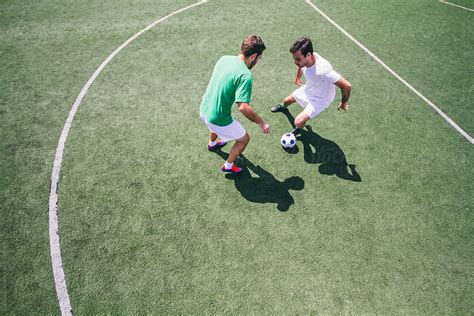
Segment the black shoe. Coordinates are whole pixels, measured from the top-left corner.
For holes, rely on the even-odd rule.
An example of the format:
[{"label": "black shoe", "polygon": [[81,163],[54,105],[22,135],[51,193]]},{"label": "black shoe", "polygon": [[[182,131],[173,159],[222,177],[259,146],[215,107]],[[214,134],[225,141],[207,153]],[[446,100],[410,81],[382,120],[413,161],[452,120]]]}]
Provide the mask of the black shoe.
[{"label": "black shoe", "polygon": [[287,107],[281,104],[278,104],[272,107],[271,108],[271,112],[273,112],[274,113],[287,111]]},{"label": "black shoe", "polygon": [[299,129],[301,128],[294,128],[289,132],[296,136],[297,135],[299,134],[301,130]]}]

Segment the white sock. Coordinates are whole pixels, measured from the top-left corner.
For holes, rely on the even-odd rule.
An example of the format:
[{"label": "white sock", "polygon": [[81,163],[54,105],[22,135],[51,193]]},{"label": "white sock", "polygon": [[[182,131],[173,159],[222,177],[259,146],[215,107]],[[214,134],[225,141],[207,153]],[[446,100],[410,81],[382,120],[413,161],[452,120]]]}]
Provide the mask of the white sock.
[{"label": "white sock", "polygon": [[217,141],[209,141],[209,145],[211,146],[215,146],[217,143]]},{"label": "white sock", "polygon": [[225,161],[224,166],[226,169],[231,169],[233,167],[233,163],[229,163],[228,161]]}]

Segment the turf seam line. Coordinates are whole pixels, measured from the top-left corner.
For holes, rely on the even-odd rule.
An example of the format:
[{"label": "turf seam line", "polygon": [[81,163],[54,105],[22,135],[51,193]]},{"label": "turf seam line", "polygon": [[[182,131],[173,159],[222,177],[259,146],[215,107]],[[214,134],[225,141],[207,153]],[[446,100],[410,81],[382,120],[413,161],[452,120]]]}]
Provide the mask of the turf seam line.
[{"label": "turf seam line", "polygon": [[77,110],[89,88],[103,69],[115,56],[118,53],[130,43],[143,33],[147,31],[159,23],[170,17],[189,9],[207,2],[209,0],[201,0],[201,1],[172,12],[152,23],[131,37],[113,52],[107,58],[96,70],[84,86],[75,101],[70,111],[60,136],[56,150],[51,179],[51,183],[49,201],[49,229],[50,249],[55,287],[60,309],[62,315],[72,315],[72,308],[67,289],[67,285],[61,256],[60,245],[58,219],[58,185],[65,143],[75,115]]},{"label": "turf seam line", "polygon": [[440,3],[447,4],[461,8],[466,10],[473,11],[474,11],[474,9],[472,9],[462,6],[452,3],[442,0],[439,0]]},{"label": "turf seam line", "polygon": [[472,144],[474,144],[474,139],[438,107],[418,91],[414,87],[401,77],[393,70],[388,66],[378,57],[357,40],[329,17],[315,5],[309,0],[304,0],[312,7],[321,15],[340,31],[345,35],[370,56],[400,81],[417,95],[423,100],[431,107],[446,121],[462,135]]}]

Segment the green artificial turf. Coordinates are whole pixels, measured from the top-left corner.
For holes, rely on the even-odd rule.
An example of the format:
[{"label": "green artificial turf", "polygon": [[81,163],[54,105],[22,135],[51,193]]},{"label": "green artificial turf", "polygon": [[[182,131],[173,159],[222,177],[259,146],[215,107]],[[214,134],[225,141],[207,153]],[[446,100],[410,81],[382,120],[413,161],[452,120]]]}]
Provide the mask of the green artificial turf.
[{"label": "green artificial turf", "polygon": [[[427,105],[303,1],[246,1],[214,0],[174,16],[139,37],[116,56],[94,82],[79,108],[67,141],[59,185],[59,219],[62,255],[73,311],[78,314],[117,313],[187,314],[192,313],[326,313],[469,314],[473,308],[472,146]],[[2,144],[2,226],[4,298],[4,313],[59,313],[51,270],[48,239],[48,196],[54,151],[68,111],[86,81],[105,58],[125,40],[161,16],[194,2],[172,1],[107,4],[43,1],[32,7],[8,1],[2,4],[2,49],[1,102]],[[472,132],[471,79],[467,65],[472,56],[460,13],[436,1],[338,1],[313,1],[415,87]],[[253,32],[261,35],[268,46],[263,58],[254,69],[253,107],[272,127],[267,136],[235,110],[235,116],[250,133],[251,141],[239,163],[246,168],[240,177],[225,176],[218,170],[231,145],[216,154],[206,151],[208,132],[198,115],[200,100],[217,59],[223,54],[237,54],[242,39]],[[294,104],[288,116],[270,113],[269,108],[291,92],[296,69],[287,48],[300,35],[311,36],[317,50],[354,86],[348,114],[337,112],[335,103],[311,122],[293,154],[281,150],[279,137],[291,128],[289,120],[301,110]],[[394,30],[394,25],[419,31],[415,12],[423,12],[427,29],[420,33]],[[444,23],[449,32],[429,27],[438,20]],[[448,56],[452,67],[437,67]],[[458,33],[460,45],[450,45]],[[420,50],[422,45],[441,49]]]},{"label": "green artificial turf", "polygon": [[[431,0],[417,1],[380,1],[364,0],[346,1],[338,0],[334,1],[322,0],[314,2],[325,12],[396,72],[436,105],[472,136],[474,132],[473,112],[470,106],[474,92],[472,76],[474,57],[471,50],[474,45],[474,21],[472,17],[473,12]],[[462,5],[461,1],[448,1]]]},{"label": "green artificial turf", "polygon": [[2,216],[2,257],[1,313],[8,312],[17,314],[59,312],[51,269],[48,230],[48,197],[53,160],[60,133],[72,104],[85,83],[102,61],[125,40],[156,19],[192,1],[161,1],[158,5],[147,1],[138,2],[116,1],[113,5],[96,1],[81,2],[73,1],[48,1],[31,2],[1,1],[0,8],[0,123],[1,128],[0,161],[0,201]]}]

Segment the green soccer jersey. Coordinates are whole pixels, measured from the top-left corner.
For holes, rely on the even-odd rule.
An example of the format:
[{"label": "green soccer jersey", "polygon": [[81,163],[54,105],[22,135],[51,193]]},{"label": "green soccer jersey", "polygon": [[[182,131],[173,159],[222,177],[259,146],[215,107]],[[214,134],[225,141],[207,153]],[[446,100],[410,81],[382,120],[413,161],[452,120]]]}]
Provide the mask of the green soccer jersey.
[{"label": "green soccer jersey", "polygon": [[226,126],[232,123],[233,120],[231,115],[232,105],[236,102],[241,102],[250,103],[252,89],[253,77],[246,65],[238,56],[223,56],[218,61],[215,66],[209,83],[206,91],[202,98],[200,109],[201,115],[205,117],[210,123],[220,126]]}]

